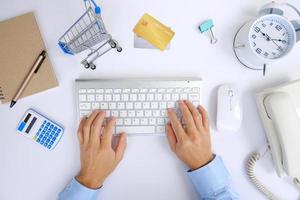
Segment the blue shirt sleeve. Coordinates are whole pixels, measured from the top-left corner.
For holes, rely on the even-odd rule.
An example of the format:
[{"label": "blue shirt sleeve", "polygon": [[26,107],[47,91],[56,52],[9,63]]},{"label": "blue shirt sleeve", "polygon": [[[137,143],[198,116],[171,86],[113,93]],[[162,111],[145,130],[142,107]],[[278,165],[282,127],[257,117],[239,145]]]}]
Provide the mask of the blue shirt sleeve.
[{"label": "blue shirt sleeve", "polygon": [[81,184],[74,178],[71,181],[59,195],[58,200],[96,200],[97,197],[100,192],[101,189],[92,189],[88,188]]},{"label": "blue shirt sleeve", "polygon": [[189,176],[194,186],[200,195],[202,200],[212,200],[210,199],[219,200],[234,200],[239,199],[238,195],[234,191],[231,186],[231,180],[230,175],[225,166],[220,156],[215,156],[211,162],[204,166],[196,170],[188,172],[188,176]]}]

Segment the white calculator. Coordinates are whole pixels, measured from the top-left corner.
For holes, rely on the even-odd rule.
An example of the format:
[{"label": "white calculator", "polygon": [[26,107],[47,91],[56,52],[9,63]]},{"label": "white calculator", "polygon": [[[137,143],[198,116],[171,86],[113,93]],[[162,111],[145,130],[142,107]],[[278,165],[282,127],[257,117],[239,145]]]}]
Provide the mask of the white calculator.
[{"label": "white calculator", "polygon": [[64,131],[62,127],[60,125],[32,109],[30,109],[26,111],[26,112],[19,123],[17,130],[20,134],[36,142],[46,148],[50,150],[54,149],[60,140],[62,136]]}]

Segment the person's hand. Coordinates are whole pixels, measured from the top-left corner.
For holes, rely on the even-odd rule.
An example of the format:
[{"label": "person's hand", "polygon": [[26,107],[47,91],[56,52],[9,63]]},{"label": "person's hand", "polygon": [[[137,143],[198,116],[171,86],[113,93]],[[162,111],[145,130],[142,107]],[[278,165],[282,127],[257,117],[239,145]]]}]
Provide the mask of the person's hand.
[{"label": "person's hand", "polygon": [[76,178],[79,182],[87,187],[94,189],[98,188],[102,186],[104,181],[108,176],[116,167],[123,157],[126,146],[126,134],[121,134],[117,145],[115,149],[112,148],[112,135],[115,124],[115,118],[110,118],[107,123],[106,127],[102,126],[105,119],[105,111],[96,110],[87,118],[83,118],[80,123],[78,130],[78,138],[80,145],[80,151],[81,169],[79,173]]},{"label": "person's hand", "polygon": [[173,109],[168,109],[168,114],[170,121],[166,126],[167,137],[172,150],[177,156],[180,159],[192,170],[197,169],[207,164],[213,159],[213,155],[211,149],[211,145],[207,112],[205,110],[201,105],[197,110],[190,101],[179,101],[179,107],[183,117],[184,127],[181,123]]}]

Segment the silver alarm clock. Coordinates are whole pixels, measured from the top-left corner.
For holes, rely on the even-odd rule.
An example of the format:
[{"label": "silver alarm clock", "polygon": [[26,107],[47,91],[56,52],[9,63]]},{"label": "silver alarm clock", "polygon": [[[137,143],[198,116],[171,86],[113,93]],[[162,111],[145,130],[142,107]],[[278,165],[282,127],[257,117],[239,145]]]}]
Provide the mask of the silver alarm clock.
[{"label": "silver alarm clock", "polygon": [[258,70],[265,70],[266,66],[284,57],[292,50],[294,46],[300,39],[300,21],[292,20],[290,21],[285,15],[283,8],[285,6],[291,8],[300,16],[300,12],[293,6],[287,3],[281,4],[273,2],[262,7],[257,17],[244,24],[238,31],[235,36],[233,46],[234,51],[237,58],[241,64],[251,69]]}]

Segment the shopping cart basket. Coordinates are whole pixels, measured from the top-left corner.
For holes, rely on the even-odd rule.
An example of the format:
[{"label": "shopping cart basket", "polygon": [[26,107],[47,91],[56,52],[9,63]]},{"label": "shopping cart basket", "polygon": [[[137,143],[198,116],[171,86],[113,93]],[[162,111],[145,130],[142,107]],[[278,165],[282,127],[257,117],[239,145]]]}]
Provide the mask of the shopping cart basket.
[{"label": "shopping cart basket", "polygon": [[90,52],[85,59],[81,62],[84,66],[86,68],[96,69],[96,65],[94,63],[95,60],[109,51],[114,48],[119,52],[123,51],[122,50],[117,41],[113,39],[111,35],[107,31],[105,27],[104,23],[101,17],[101,11],[100,7],[96,4],[94,0],[83,0],[84,2],[86,11],[61,37],[59,40],[59,45],[65,53],[73,55],[81,52],[88,49],[90,50]]}]

